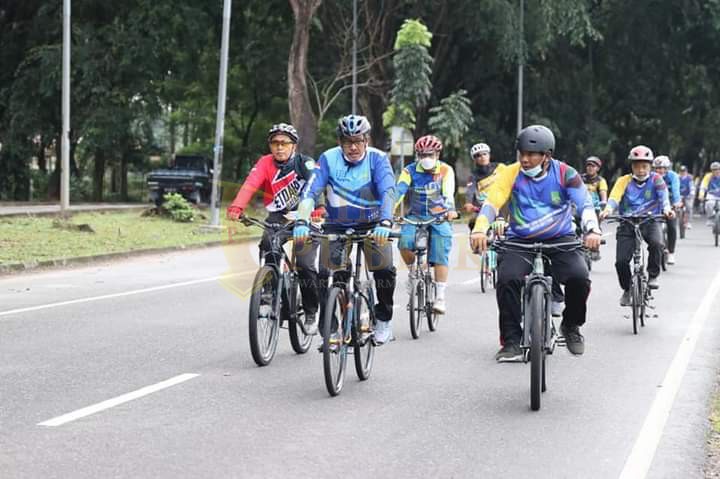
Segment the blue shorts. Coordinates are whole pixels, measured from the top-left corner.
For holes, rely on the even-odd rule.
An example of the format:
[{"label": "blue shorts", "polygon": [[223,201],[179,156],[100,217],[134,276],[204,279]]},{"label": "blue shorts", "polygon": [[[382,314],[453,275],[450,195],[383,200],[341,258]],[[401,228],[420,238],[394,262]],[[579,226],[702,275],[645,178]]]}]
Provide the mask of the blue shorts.
[{"label": "blue shorts", "polygon": [[[428,253],[428,260],[429,264],[447,266],[449,263],[449,256],[452,246],[453,237],[451,224],[447,222],[439,224],[434,224],[430,226],[430,247]],[[415,246],[415,236],[416,226],[408,224],[403,224],[401,231],[401,237],[398,243],[398,249],[404,249],[413,250]]]}]

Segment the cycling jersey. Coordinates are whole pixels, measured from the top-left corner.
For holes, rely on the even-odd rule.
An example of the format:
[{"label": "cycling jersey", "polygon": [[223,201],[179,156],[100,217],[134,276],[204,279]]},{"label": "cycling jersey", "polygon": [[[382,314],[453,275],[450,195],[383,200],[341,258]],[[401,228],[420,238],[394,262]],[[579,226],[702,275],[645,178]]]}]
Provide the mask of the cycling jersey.
[{"label": "cycling jersey", "polygon": [[315,198],[325,190],[326,195],[327,225],[346,226],[372,225],[382,220],[391,221],[395,200],[395,183],[392,168],[386,154],[378,149],[368,147],[364,158],[355,164],[345,160],[342,149],[338,146],[323,153],[319,158],[317,167],[302,194],[302,201]]},{"label": "cycling jersey", "polygon": [[495,180],[497,176],[507,165],[504,164],[489,163],[487,171],[483,172],[479,167],[474,170],[470,181],[467,185],[466,194],[466,202],[478,207],[481,207],[484,202],[487,198],[487,191]]},{"label": "cycling jersey", "polygon": [[546,240],[574,234],[572,203],[581,214],[583,227],[586,231],[598,228],[597,218],[585,185],[576,170],[565,163],[552,158],[545,172],[540,178],[531,178],[522,173],[520,163],[516,162],[498,173],[498,177],[488,192],[488,197],[482,208],[473,232],[485,232],[501,207],[510,200],[509,228],[506,235],[510,238]]},{"label": "cycling jersey", "polygon": [[591,197],[593,205],[597,210],[600,206],[601,199],[599,193],[604,191],[607,195],[608,190],[608,186],[606,181],[602,176],[598,175],[591,177],[586,173],[582,175],[582,179]]},{"label": "cycling jersey", "polygon": [[694,180],[691,174],[687,174],[684,176],[679,176],[680,188],[680,194],[683,198],[694,195]]},{"label": "cycling jersey", "polygon": [[681,202],[680,190],[680,186],[679,175],[673,171],[668,170],[663,177],[663,181],[664,180],[669,189],[669,194],[670,200],[673,205],[677,204]]},{"label": "cycling jersey", "polygon": [[270,213],[282,213],[295,210],[299,202],[300,194],[315,168],[315,163],[313,159],[307,156],[297,154],[284,163],[275,162],[273,155],[269,154],[261,157],[253,167],[230,207],[237,207],[245,209],[250,201],[257,191],[261,190],[263,194],[264,205]]},{"label": "cycling jersey", "polygon": [[455,191],[455,177],[453,167],[439,160],[432,171],[425,171],[418,162],[414,162],[404,168],[399,178],[397,186],[398,204],[402,201],[406,193],[410,192],[410,207],[407,215],[421,217],[438,216],[449,211],[455,211],[454,195]]},{"label": "cycling jersey", "polygon": [[704,198],[706,194],[708,194],[714,197],[720,197],[720,176],[714,176],[712,172],[708,172],[704,177],[701,183],[700,188],[700,192],[699,197]]},{"label": "cycling jersey", "polygon": [[619,178],[612,189],[606,210],[610,212],[619,209],[620,216],[628,216],[649,214],[661,214],[670,210],[670,206],[667,186],[661,175],[651,171],[648,177],[644,182],[635,181],[630,173]]}]

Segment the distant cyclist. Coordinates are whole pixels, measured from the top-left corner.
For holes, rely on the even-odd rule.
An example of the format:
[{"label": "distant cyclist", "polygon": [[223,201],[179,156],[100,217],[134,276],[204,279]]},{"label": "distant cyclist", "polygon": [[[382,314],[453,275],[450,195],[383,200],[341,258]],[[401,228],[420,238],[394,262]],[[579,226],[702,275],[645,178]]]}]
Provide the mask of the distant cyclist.
[{"label": "distant cyclist", "polygon": [[471,147],[470,152],[474,165],[471,178],[466,187],[466,201],[463,207],[465,212],[472,215],[468,224],[470,231],[472,231],[478,214],[483,204],[487,197],[487,191],[496,179],[498,174],[507,166],[503,164],[491,162],[491,148],[485,143],[477,143]]},{"label": "distant cyclist", "polygon": [[[653,167],[656,173],[663,177],[663,179],[668,187],[669,195],[671,206],[678,209],[682,207],[682,199],[680,189],[680,180],[679,175],[672,170],[672,164],[668,156],[664,155],[658,155],[653,162]],[[675,259],[674,255],[676,246],[678,231],[678,223],[677,218],[667,219],[667,243],[666,247],[668,251],[667,264],[675,264]]]},{"label": "distant cyclist", "polygon": [[700,184],[698,198],[701,201],[710,203],[704,208],[708,219],[706,225],[713,226],[710,217],[714,214],[713,211],[714,202],[720,200],[720,162],[713,162],[710,166],[711,171],[704,176]]},{"label": "distant cyclist", "polygon": [[[407,192],[410,197],[410,206],[407,216],[417,220],[426,220],[434,217],[452,220],[458,216],[455,210],[455,177],[453,167],[439,160],[443,146],[441,141],[433,135],[427,135],[418,139],[415,145],[417,160],[403,169],[397,184],[398,206]],[[453,240],[452,228],[449,222],[430,225],[431,231],[428,255],[428,263],[434,266],[434,277],[437,287],[437,295],[433,307],[436,312],[444,315],[446,311],[445,292],[447,284],[449,257]],[[416,226],[408,224],[402,226],[401,238],[398,244],[402,257],[411,272],[414,267],[415,259],[414,253]]]},{"label": "distant cyclist", "polygon": [[687,167],[685,165],[681,165],[679,169],[680,194],[686,213],[684,216],[684,225],[686,229],[691,229],[692,225],[689,219],[692,217],[695,192],[694,178],[688,171]]}]

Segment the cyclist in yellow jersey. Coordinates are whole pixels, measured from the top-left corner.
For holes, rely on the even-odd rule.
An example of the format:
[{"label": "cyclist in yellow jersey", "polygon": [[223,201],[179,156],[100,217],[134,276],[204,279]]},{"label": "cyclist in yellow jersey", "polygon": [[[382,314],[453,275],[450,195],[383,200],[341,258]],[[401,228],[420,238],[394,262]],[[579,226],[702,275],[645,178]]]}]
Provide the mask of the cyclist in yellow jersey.
[{"label": "cyclist in yellow jersey", "polygon": [[470,231],[473,230],[477,216],[483,205],[487,197],[487,192],[499,174],[502,172],[506,165],[491,162],[491,149],[486,143],[479,143],[472,146],[470,153],[474,163],[474,167],[471,178],[466,187],[466,201],[463,207],[465,212],[472,215],[468,223]]},{"label": "cyclist in yellow jersey", "polygon": [[710,166],[711,171],[704,176],[700,184],[698,195],[699,200],[706,203],[705,211],[708,219],[707,224],[712,227],[712,224],[710,218],[713,214],[714,201],[720,201],[720,162],[713,162]]}]

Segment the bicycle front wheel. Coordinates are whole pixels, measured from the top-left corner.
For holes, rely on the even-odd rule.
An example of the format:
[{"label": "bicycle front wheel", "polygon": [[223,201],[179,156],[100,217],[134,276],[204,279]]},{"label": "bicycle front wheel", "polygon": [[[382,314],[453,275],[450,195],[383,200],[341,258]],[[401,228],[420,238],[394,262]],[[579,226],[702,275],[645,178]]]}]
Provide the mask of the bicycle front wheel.
[{"label": "bicycle front wheel", "polygon": [[258,366],[265,366],[270,363],[276,353],[280,324],[280,318],[275,308],[278,291],[278,279],[276,271],[271,266],[263,266],[256,275],[253,286],[249,310],[249,338],[252,357]]},{"label": "bicycle front wheel", "polygon": [[324,379],[328,393],[332,396],[336,396],[341,392],[344,381],[347,358],[347,345],[345,332],[347,303],[345,291],[342,287],[334,286],[330,291],[326,304],[322,330],[323,342],[322,346]]},{"label": "bicycle front wheel", "polygon": [[679,227],[679,235],[680,239],[685,239],[686,229],[686,223],[687,213],[686,209],[682,209],[681,212],[678,225]]},{"label": "bicycle front wheel", "polygon": [[409,299],[409,307],[410,329],[413,339],[418,339],[420,335],[422,315],[424,308],[425,301],[424,288],[424,283],[412,278]]},{"label": "bicycle front wheel", "polygon": [[535,411],[539,410],[541,406],[541,395],[543,388],[545,351],[544,346],[545,342],[543,325],[545,318],[546,309],[544,303],[545,296],[543,287],[540,284],[532,286],[529,295],[526,323],[525,324],[530,326],[530,352],[531,372],[530,383],[531,409]]},{"label": "bicycle front wheel", "polygon": [[632,318],[633,334],[638,335],[638,324],[640,320],[641,310],[641,304],[644,300],[641,293],[641,278],[636,275],[633,279],[631,290],[632,314]]},{"label": "bicycle front wheel", "polygon": [[488,253],[484,251],[481,255],[480,282],[481,280],[481,290],[484,294],[486,291],[486,287],[488,267]]},{"label": "bicycle front wheel", "polygon": [[360,380],[367,380],[370,376],[374,361],[375,349],[375,344],[371,339],[372,327],[374,320],[374,316],[372,306],[369,302],[367,294],[362,294],[358,296],[354,309],[353,334],[353,344],[354,348],[353,352],[356,371],[357,375]]},{"label": "bicycle front wheel", "polygon": [[716,213],[715,216],[713,225],[714,243],[715,247],[718,247],[720,234],[720,214]]},{"label": "bicycle front wheel", "polygon": [[436,283],[427,277],[426,282],[425,300],[423,304],[427,319],[428,327],[431,332],[436,331],[438,324],[440,315],[434,311],[432,304],[437,297],[437,287]]},{"label": "bicycle front wheel", "polygon": [[292,281],[288,295],[288,304],[286,305],[289,310],[287,313],[288,319],[288,331],[292,348],[298,354],[303,354],[307,352],[312,342],[312,336],[306,334],[301,325],[306,320],[306,314],[302,302],[301,292],[297,282]]}]

